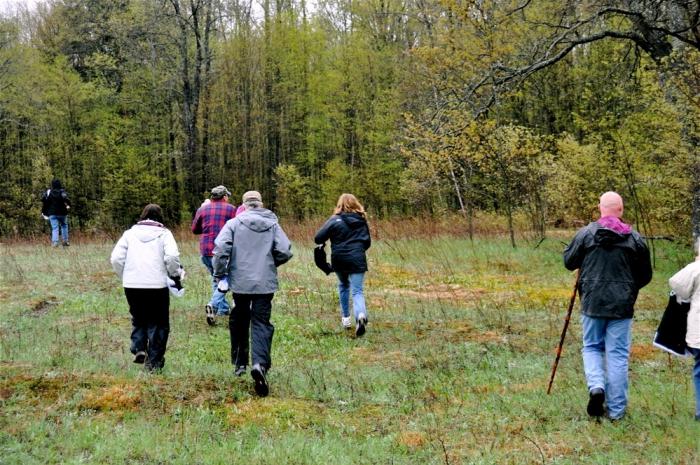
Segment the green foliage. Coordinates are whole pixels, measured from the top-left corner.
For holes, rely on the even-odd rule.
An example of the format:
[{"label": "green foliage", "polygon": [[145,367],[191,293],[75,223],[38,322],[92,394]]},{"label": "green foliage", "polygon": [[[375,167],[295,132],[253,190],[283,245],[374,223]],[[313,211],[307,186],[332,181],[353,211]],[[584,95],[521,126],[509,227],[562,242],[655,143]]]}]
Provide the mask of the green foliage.
[{"label": "green foliage", "polygon": [[[298,218],[326,214],[340,193],[351,191],[377,216],[437,214],[458,210],[472,222],[479,212],[528,216],[531,230],[542,233],[545,225],[589,218],[601,192],[615,188],[625,197],[628,219],[646,232],[688,235],[693,192],[699,190],[694,149],[698,142],[698,53],[693,47],[677,48],[666,60],[642,45],[643,53],[626,40],[598,40],[579,45],[562,59],[536,70],[527,67],[546,50],[555,51],[568,41],[553,42],[552,27],[559,19],[596,14],[595,5],[570,5],[552,0],[481,2],[364,2],[324,1],[312,9],[304,1],[261,2],[259,15],[238,2],[199,1],[197,10],[186,9],[187,2],[80,0],[52,2],[25,16],[0,18],[0,167],[7,175],[0,179],[0,235],[40,232],[38,196],[53,176],[62,179],[72,197],[74,226],[85,229],[122,227],[130,222],[145,202],[160,201],[170,224],[188,222],[204,194],[214,185],[226,184],[237,198],[246,190],[255,189],[282,214]],[[588,34],[610,29],[632,32],[636,24],[610,12],[580,26]]]},{"label": "green foliage", "polygon": [[296,166],[292,165],[279,165],[276,170],[277,193],[276,198],[278,204],[276,211],[282,216],[292,217],[296,219],[302,219],[305,213],[311,205],[310,198],[311,189],[309,185],[309,181],[301,176]]}]

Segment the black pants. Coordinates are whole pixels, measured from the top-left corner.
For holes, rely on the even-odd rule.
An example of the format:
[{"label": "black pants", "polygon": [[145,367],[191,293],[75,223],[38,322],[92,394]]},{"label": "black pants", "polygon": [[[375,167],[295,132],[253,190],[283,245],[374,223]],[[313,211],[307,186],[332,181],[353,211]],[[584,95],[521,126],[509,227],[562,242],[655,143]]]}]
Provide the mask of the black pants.
[{"label": "black pants", "polygon": [[146,365],[147,369],[159,369],[163,367],[165,362],[164,355],[170,330],[169,325],[169,292],[167,288],[155,289],[124,288],[126,297],[132,317],[131,352],[135,354],[140,351],[145,351],[147,355]]},{"label": "black pants", "polygon": [[247,366],[249,355],[249,334],[251,339],[252,351],[252,365],[258,363],[268,371],[271,366],[271,349],[274,327],[270,322],[273,294],[239,294],[233,293],[233,299],[236,307],[231,310],[229,318],[229,326],[231,341],[231,361],[234,366]]}]

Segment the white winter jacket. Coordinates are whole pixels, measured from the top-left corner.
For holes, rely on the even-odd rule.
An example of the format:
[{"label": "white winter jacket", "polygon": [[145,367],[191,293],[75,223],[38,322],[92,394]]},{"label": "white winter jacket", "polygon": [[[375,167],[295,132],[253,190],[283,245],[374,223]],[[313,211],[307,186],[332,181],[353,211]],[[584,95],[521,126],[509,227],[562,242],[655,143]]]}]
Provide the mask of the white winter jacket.
[{"label": "white winter jacket", "polygon": [[690,301],[690,309],[687,316],[686,344],[690,347],[700,349],[700,259],[686,266],[669,279],[669,284],[671,288],[681,300]]},{"label": "white winter jacket", "polygon": [[137,288],[158,289],[168,287],[167,281],[168,277],[179,277],[180,264],[178,247],[171,232],[161,224],[154,221],[146,220],[138,223],[124,233],[112,251],[110,259],[113,269],[121,279],[125,288]]}]

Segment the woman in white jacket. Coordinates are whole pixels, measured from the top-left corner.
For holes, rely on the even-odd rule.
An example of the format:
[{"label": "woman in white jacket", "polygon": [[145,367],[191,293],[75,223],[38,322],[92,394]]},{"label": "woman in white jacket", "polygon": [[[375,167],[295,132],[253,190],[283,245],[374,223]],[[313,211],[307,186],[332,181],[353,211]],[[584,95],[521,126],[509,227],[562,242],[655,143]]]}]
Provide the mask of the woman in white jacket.
[{"label": "woman in white jacket", "polygon": [[150,371],[162,369],[165,361],[164,357],[169,333],[169,300],[168,277],[175,282],[175,287],[180,288],[180,281],[182,273],[177,245],[171,232],[163,226],[163,217],[161,207],[155,204],[148,204],[144,209],[138,223],[124,233],[113,249],[110,259],[113,269],[121,279],[132,318],[131,349],[135,363],[145,363],[145,367]]},{"label": "woman in white jacket", "polygon": [[695,420],[700,422],[700,238],[695,245],[696,257],[695,261],[686,266],[669,279],[669,284],[679,300],[690,301],[690,308],[687,317],[686,343],[689,351],[694,357],[695,361],[693,371],[693,378],[695,389],[696,401]]}]

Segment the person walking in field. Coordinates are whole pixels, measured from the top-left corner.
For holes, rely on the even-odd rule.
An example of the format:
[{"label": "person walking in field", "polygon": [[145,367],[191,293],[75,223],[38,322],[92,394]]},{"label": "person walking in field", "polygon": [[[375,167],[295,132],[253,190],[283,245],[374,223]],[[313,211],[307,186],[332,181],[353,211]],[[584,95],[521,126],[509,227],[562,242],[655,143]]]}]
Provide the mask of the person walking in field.
[{"label": "person walking in field", "polygon": [[614,192],[606,192],[599,199],[600,218],[579,230],[563,254],[565,267],[570,270],[579,269],[579,282],[578,287],[581,298],[583,348],[582,352],[585,375],[589,392],[587,412],[591,417],[602,417],[606,412],[611,420],[619,420],[625,415],[628,399],[628,370],[634,305],[640,289],[650,282],[652,273],[649,251],[642,237],[621,219],[624,210],[623,201],[620,195]]},{"label": "person walking in field", "polygon": [[219,290],[223,292],[232,291],[234,306],[229,317],[229,325],[231,345],[231,359],[237,376],[242,376],[246,371],[249,359],[249,333],[252,347],[252,360],[251,375],[254,381],[254,388],[257,394],[264,397],[269,393],[267,375],[271,367],[271,350],[274,328],[270,321],[273,297],[278,288],[277,268],[292,258],[291,243],[282,229],[275,214],[264,208],[260,192],[250,191],[244,194],[242,199],[246,209],[244,213],[226,223],[215,240],[213,267]]},{"label": "person walking in field", "polygon": [[54,248],[59,245],[59,230],[63,246],[69,246],[68,226],[67,217],[71,204],[67,193],[58,179],[52,179],[51,188],[42,194],[42,214],[49,219],[51,227],[51,243]]},{"label": "person walking in field", "polygon": [[356,336],[361,336],[365,333],[368,320],[368,315],[363,291],[364,275],[368,271],[366,255],[366,251],[371,245],[371,239],[365,211],[363,207],[354,195],[345,193],[339,197],[333,214],[317,232],[314,239],[316,244],[322,245],[329,239],[331,243],[331,265],[338,279],[338,286],[341,314],[341,323],[344,328],[348,329],[352,327],[349,307],[350,303],[350,295],[352,295],[353,309],[356,324],[355,329]]},{"label": "person walking in field", "polygon": [[212,188],[209,202],[205,201],[196,212],[190,230],[196,235],[201,235],[200,242],[200,249],[201,261],[207,269],[212,279],[212,294],[210,300],[205,306],[206,320],[209,325],[215,325],[215,316],[225,316],[229,314],[230,309],[224,293],[218,292],[213,275],[213,267],[212,263],[214,244],[215,239],[227,221],[234,218],[236,214],[236,207],[227,202],[231,194],[225,186],[221,185]]},{"label": "person walking in field", "polygon": [[161,207],[155,204],[147,204],[143,210],[138,223],[124,233],[115,246],[111,254],[110,261],[115,272],[121,278],[132,318],[131,351],[134,355],[133,363],[144,363],[148,371],[161,370],[165,362],[164,356],[170,329],[169,324],[169,300],[168,277],[174,282],[174,288],[181,288],[181,279],[184,273],[180,263],[178,247],[171,232],[163,226],[163,217]]},{"label": "person walking in field", "polygon": [[696,260],[679,271],[669,279],[669,284],[671,288],[676,294],[676,298],[682,301],[690,301],[690,308],[687,315],[687,324],[685,336],[685,342],[687,346],[687,351],[691,353],[694,358],[693,379],[696,400],[695,413],[695,420],[700,422],[700,238],[695,243]]}]

